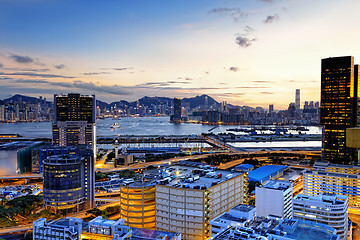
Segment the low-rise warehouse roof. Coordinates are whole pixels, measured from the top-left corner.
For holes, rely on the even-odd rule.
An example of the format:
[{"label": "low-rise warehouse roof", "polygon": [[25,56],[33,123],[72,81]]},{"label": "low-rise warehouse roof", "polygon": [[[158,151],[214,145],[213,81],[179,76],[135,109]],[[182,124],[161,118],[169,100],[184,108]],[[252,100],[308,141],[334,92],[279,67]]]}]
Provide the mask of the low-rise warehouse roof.
[{"label": "low-rise warehouse roof", "polygon": [[266,181],[271,179],[273,177],[284,171],[289,168],[287,166],[279,165],[267,165],[263,166],[250,172],[249,173],[249,181],[258,181],[262,183]]}]

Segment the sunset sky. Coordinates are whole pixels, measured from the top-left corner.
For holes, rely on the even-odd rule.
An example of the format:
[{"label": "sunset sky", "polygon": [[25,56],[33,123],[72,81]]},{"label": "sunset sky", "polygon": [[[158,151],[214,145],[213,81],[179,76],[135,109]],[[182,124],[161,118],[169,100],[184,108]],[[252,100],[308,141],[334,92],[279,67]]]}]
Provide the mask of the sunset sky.
[{"label": "sunset sky", "polygon": [[272,103],[277,110],[287,107],[290,102],[294,102],[295,89],[301,88],[301,101],[319,100],[321,58],[350,55],[355,56],[355,63],[360,63],[360,1],[356,0],[154,0],[70,0],[0,0],[0,98],[5,98],[17,93],[36,97],[41,96],[52,99],[54,93],[79,92],[83,94],[96,94],[98,99],[109,102],[122,99],[130,101],[145,96],[188,97],[207,94],[220,101],[241,105],[268,107]]}]

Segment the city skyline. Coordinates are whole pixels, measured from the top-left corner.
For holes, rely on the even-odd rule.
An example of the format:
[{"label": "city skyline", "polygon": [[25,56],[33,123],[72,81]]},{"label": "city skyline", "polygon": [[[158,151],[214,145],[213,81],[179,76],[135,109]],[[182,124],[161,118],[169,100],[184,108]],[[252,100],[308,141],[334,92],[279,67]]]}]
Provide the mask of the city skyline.
[{"label": "city skyline", "polygon": [[60,1],[47,2],[39,0],[31,2],[23,1],[4,1],[0,3],[1,23],[0,74],[1,84],[0,99],[17,93],[34,96],[44,96],[50,99],[54,93],[81,92],[85,94],[96,94],[99,99],[110,102],[122,99],[132,101],[143,96],[187,97],[196,95],[207,94],[219,101],[227,101],[237,105],[261,106],[267,108],[269,104],[274,104],[276,109],[285,109],[294,99],[295,89],[301,89],[301,99],[320,100],[320,59],[332,56],[356,55],[360,48],[357,44],[360,35],[353,31],[356,20],[358,2],[350,0],[344,2],[332,1],[292,1],[288,0],[210,1],[199,0],[195,2],[165,1],[109,2],[103,3],[79,1],[75,3]]}]

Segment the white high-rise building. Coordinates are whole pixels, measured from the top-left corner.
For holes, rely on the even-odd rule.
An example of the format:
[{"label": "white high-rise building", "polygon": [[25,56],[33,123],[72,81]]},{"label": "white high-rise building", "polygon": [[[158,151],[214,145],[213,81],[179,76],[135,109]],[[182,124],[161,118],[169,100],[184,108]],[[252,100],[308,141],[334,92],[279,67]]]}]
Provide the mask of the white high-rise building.
[{"label": "white high-rise building", "polygon": [[348,198],[347,196],[331,194],[324,194],[320,196],[312,196],[300,194],[293,199],[293,212],[294,218],[308,220],[316,222],[325,224],[337,230],[336,234],[340,236],[340,239],[347,240],[348,228]]},{"label": "white high-rise building", "polygon": [[257,216],[266,217],[270,215],[275,217],[292,218],[292,199],[293,195],[292,183],[284,181],[270,181],[261,187],[256,187],[255,192],[255,200],[256,212]]}]

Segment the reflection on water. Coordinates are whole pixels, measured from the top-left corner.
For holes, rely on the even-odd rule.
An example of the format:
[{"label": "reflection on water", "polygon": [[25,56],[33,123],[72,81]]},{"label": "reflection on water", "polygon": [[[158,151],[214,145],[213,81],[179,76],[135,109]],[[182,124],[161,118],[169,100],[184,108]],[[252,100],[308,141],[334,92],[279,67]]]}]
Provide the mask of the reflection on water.
[{"label": "reflection on water", "polygon": [[[105,136],[132,135],[198,135],[202,133],[211,133],[208,131],[215,126],[184,123],[180,124],[169,123],[169,117],[146,117],[140,118],[126,117],[119,120],[115,120],[110,118],[97,120],[97,136]],[[10,123],[0,124],[0,134],[5,134],[10,133],[19,134],[25,137],[44,137],[51,138],[51,122],[31,122],[29,123]],[[213,133],[226,132],[227,129],[232,128],[252,128],[249,126],[241,126],[221,125],[211,131]],[[302,133],[307,134],[321,134],[322,130],[318,127],[306,127],[310,130]],[[111,125],[116,122],[120,124],[120,128],[114,129],[110,128]],[[290,131],[287,133],[297,134],[299,131]],[[239,132],[232,132],[235,134],[244,134]]]}]

